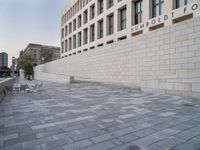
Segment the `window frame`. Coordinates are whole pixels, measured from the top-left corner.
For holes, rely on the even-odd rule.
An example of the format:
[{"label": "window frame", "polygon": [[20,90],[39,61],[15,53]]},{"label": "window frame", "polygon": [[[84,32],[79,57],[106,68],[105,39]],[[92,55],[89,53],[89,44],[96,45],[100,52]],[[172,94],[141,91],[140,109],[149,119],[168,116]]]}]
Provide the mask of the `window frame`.
[{"label": "window frame", "polygon": [[[126,23],[127,19],[127,9],[126,5],[124,6],[119,9],[118,10],[118,14],[119,12],[118,16],[118,20],[119,26],[118,27],[118,31],[121,31],[127,28],[126,27],[127,21]],[[124,17],[122,19],[122,16],[126,16]]]},{"label": "window frame", "polygon": [[90,7],[90,20],[94,19],[95,17],[95,4],[92,4]]},{"label": "window frame", "polygon": [[98,22],[98,39],[104,38],[103,37],[103,19],[100,19]]},{"label": "window frame", "polygon": [[95,24],[91,24],[93,25],[90,25],[90,42],[96,41],[95,40]]},{"label": "window frame", "polygon": [[104,0],[98,0],[98,4],[97,2],[98,6],[98,15],[103,13],[104,7],[103,9],[104,5],[103,7]]},{"label": "window frame", "polygon": [[[162,15],[162,8],[165,8],[163,7],[161,6],[163,5],[164,7],[164,0],[158,0],[157,4],[156,1],[157,0],[152,0],[152,18]],[[157,16],[157,8],[158,6],[158,11],[159,11]],[[155,12],[156,12],[156,13],[155,14]]]},{"label": "window frame", "polygon": [[[112,35],[114,32],[114,13],[112,13],[108,15],[107,18],[107,35]],[[111,22],[111,20],[112,20],[112,21]]]},{"label": "window frame", "polygon": [[114,0],[107,0],[107,9],[108,9],[114,6]]},{"label": "window frame", "polygon": [[[143,20],[143,0],[136,0],[138,1],[133,1],[132,7],[134,7],[134,25],[136,25],[142,22]],[[140,8],[137,9],[138,3],[140,7]]]}]

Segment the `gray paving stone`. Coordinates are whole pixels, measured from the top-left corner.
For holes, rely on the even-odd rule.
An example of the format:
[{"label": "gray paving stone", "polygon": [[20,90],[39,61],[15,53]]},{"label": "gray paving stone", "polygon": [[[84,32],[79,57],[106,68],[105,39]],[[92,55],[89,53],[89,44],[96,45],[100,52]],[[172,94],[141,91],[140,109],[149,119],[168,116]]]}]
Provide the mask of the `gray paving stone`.
[{"label": "gray paving stone", "polygon": [[135,132],[134,131],[134,135],[138,136],[139,137],[143,137],[154,133],[157,132],[157,131],[151,128],[144,128],[146,129],[139,130]]},{"label": "gray paving stone", "polygon": [[98,143],[109,140],[113,138],[110,134],[105,134],[103,135],[97,136],[90,139],[95,143]]},{"label": "gray paving stone", "polygon": [[118,137],[126,134],[131,133],[135,131],[136,130],[130,127],[129,127],[127,128],[126,128],[113,132],[113,136]]},{"label": "gray paving stone", "polygon": [[154,150],[159,149],[165,150],[165,147],[172,147],[178,149],[186,149],[190,147],[194,149],[198,146],[200,139],[200,111],[199,107],[190,107],[183,105],[187,103],[200,106],[200,99],[185,98],[181,97],[147,93],[138,91],[136,92],[131,89],[100,84],[86,83],[81,83],[68,85],[44,82],[41,94],[28,95],[22,94],[8,95],[0,104],[0,149],[14,149],[18,150],[31,149],[54,150],[92,149],[131,150],[137,146],[141,149],[150,149]]},{"label": "gray paving stone", "polygon": [[174,147],[184,142],[184,141],[178,138],[171,136],[173,137],[170,137],[161,141],[157,142],[156,143],[156,144],[161,146],[165,148],[165,149],[169,149]]},{"label": "gray paving stone", "polygon": [[104,142],[100,143],[90,146],[86,148],[83,149],[87,150],[107,150],[115,146],[113,143],[109,142]]},{"label": "gray paving stone", "polygon": [[23,150],[43,150],[40,145],[37,145],[35,146],[23,148]]},{"label": "gray paving stone", "polygon": [[93,144],[91,141],[86,139],[87,140],[84,140],[72,143],[73,144],[68,144],[61,147],[65,150],[75,150],[87,147],[88,146]]},{"label": "gray paving stone", "polygon": [[141,147],[145,147],[150,145],[154,143],[159,141],[160,139],[156,137],[149,135],[151,136],[147,136],[143,138],[141,138],[133,142],[133,144],[138,146]]},{"label": "gray paving stone", "polygon": [[123,136],[118,137],[118,139],[124,143],[128,143],[129,142],[134,141],[139,138],[139,137],[135,135],[135,131],[134,133],[127,134]]}]

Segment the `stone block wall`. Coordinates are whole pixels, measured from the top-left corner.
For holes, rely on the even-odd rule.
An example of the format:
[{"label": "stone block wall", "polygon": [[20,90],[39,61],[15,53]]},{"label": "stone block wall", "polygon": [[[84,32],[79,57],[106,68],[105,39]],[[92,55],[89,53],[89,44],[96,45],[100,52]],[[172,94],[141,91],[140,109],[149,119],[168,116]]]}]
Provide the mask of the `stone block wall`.
[{"label": "stone block wall", "polygon": [[192,19],[153,31],[127,39],[83,52],[75,55],[35,67],[35,79],[44,80],[50,80],[54,81],[56,75],[60,82],[64,82],[67,80],[61,76],[67,77],[72,76],[76,78],[84,80],[118,84],[129,86],[139,86],[143,91],[155,92],[188,96],[200,97],[200,17]]}]

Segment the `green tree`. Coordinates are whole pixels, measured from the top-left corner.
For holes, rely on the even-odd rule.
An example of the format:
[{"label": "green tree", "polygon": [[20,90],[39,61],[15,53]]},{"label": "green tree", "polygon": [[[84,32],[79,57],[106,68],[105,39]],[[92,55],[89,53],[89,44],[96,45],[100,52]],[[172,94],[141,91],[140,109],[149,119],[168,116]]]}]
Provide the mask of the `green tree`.
[{"label": "green tree", "polygon": [[33,78],[34,72],[34,68],[33,70],[34,66],[34,61],[32,57],[30,56],[32,55],[26,54],[25,54],[21,56],[18,61],[19,68],[23,70],[24,72],[24,77],[30,79],[32,76]]}]

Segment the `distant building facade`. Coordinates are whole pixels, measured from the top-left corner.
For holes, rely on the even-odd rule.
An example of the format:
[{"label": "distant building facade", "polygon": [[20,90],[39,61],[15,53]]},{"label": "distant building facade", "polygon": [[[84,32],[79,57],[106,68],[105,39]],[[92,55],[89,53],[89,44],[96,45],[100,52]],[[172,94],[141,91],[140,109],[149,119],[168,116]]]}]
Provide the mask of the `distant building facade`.
[{"label": "distant building facade", "polygon": [[0,67],[8,67],[8,54],[4,52],[0,53]]},{"label": "distant building facade", "polygon": [[60,49],[59,47],[43,45],[37,44],[31,44],[33,43],[30,44],[25,48],[23,52],[20,52],[20,54],[19,58],[25,54],[30,54],[34,60],[36,66],[37,65],[38,65],[46,63],[51,61],[56,60],[60,58]]}]

